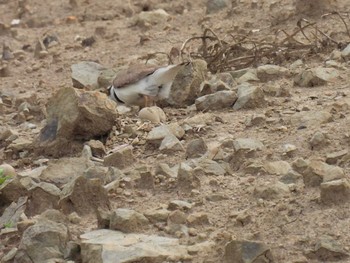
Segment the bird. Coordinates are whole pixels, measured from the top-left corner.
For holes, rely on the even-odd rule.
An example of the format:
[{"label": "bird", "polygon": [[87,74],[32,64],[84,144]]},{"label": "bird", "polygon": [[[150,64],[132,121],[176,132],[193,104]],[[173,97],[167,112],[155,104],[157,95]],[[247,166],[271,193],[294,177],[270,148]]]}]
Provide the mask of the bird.
[{"label": "bird", "polygon": [[119,71],[112,83],[108,88],[110,98],[118,103],[127,104],[125,105],[134,106],[148,107],[154,105],[156,99],[167,99],[170,94],[172,84],[178,72],[185,66],[189,64],[189,62],[184,62],[182,63],[159,67],[146,65],[134,65],[124,70]]}]

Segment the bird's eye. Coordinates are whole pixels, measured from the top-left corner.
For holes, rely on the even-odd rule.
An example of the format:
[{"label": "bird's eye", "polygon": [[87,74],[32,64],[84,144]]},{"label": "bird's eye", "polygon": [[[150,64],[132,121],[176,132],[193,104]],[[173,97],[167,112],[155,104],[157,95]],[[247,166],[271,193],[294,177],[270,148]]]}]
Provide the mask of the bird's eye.
[{"label": "bird's eye", "polygon": [[159,88],[160,89],[164,86],[161,85],[157,87]]}]

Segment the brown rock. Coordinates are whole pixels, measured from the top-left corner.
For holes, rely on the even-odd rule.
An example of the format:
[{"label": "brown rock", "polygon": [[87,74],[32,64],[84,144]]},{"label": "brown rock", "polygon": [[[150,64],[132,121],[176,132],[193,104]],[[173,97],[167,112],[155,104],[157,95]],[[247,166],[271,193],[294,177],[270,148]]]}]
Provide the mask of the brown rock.
[{"label": "brown rock", "polygon": [[107,166],[113,166],[118,168],[119,169],[123,169],[132,165],[135,161],[134,157],[132,152],[133,148],[131,145],[124,145],[120,147],[117,147],[119,148],[112,150],[115,151],[111,153],[104,157],[104,165]]},{"label": "brown rock", "polygon": [[321,183],[321,199],[322,203],[327,204],[340,204],[344,203],[349,202],[350,198],[350,181],[344,178],[343,179],[333,180],[333,181]]}]

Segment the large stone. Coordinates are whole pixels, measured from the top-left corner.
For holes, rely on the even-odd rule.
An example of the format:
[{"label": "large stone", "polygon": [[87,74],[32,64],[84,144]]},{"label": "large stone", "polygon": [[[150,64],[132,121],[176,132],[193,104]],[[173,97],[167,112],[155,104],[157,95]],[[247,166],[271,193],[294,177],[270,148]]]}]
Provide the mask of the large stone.
[{"label": "large stone", "polygon": [[196,109],[200,111],[214,110],[227,108],[232,106],[236,100],[237,98],[236,93],[233,91],[217,91],[217,92],[197,98],[195,101]]},{"label": "large stone", "polygon": [[201,168],[205,175],[223,176],[226,174],[226,170],[217,162],[216,161],[205,158],[202,158],[195,162],[196,166]]},{"label": "large stone", "polygon": [[290,117],[290,121],[292,125],[299,127],[302,127],[319,126],[322,124],[327,123],[333,121],[332,116],[329,112],[325,111],[310,111],[306,112],[304,111],[302,112],[298,112],[294,114]]},{"label": "large stone", "polygon": [[200,186],[200,181],[194,171],[189,165],[184,162],[182,163],[181,163],[178,170],[177,179],[177,184],[179,189],[183,191],[189,192],[193,189],[199,188]]},{"label": "large stone", "polygon": [[176,76],[172,85],[170,95],[167,101],[169,104],[177,106],[184,106],[193,104],[200,93],[200,84],[204,81],[207,70],[207,63],[203,60],[195,60],[183,68]]},{"label": "large stone", "polygon": [[189,158],[196,158],[200,157],[205,154],[208,150],[208,147],[202,137],[197,139],[194,139],[189,142],[186,149],[186,157]]},{"label": "large stone", "polygon": [[242,83],[244,84],[239,85],[237,94],[238,98],[234,104],[232,109],[238,110],[243,108],[246,109],[265,107],[266,103],[263,90],[259,87],[251,86],[251,85],[247,83]]},{"label": "large stone", "polygon": [[273,258],[272,254],[270,250],[264,243],[252,241],[238,240],[234,240],[226,244],[224,257],[225,263],[271,263],[275,262]]},{"label": "large stone", "polygon": [[15,258],[15,262],[54,262],[49,260],[57,259],[55,262],[62,262],[64,255],[64,251],[66,246],[69,239],[69,233],[67,228],[64,224],[58,223],[48,220],[42,220],[34,225],[26,229],[23,234],[19,247],[19,252]]},{"label": "large stone", "polygon": [[268,81],[283,77],[287,75],[289,70],[286,68],[280,66],[274,65],[262,65],[257,68],[257,75],[260,80],[265,82]]},{"label": "large stone", "polygon": [[47,108],[47,113],[48,117],[46,126],[42,129],[39,138],[39,142],[49,142],[58,139],[66,140],[79,139],[91,139],[97,136],[101,136],[105,135],[111,130],[117,119],[118,115],[115,109],[115,103],[107,98],[107,95],[96,91],[86,91],[67,87],[69,88],[61,88],[54,96],[50,98]]},{"label": "large stone", "polygon": [[140,231],[145,230],[150,227],[149,223],[150,224],[149,220],[142,214],[130,209],[120,208],[119,208],[112,212],[112,213],[110,217],[110,226],[109,228],[113,230],[117,230],[121,231],[125,233],[136,232]]},{"label": "large stone", "polygon": [[184,151],[184,147],[183,146],[176,136],[172,134],[170,134],[163,139],[159,148],[160,151],[167,153],[173,153],[177,151]]},{"label": "large stone", "polygon": [[48,164],[47,168],[42,171],[39,177],[39,179],[44,181],[52,183],[60,187],[80,176],[89,168],[93,166],[93,162],[86,160],[86,158],[78,157],[74,157],[72,158],[62,158],[55,160],[50,160]]},{"label": "large stone", "polygon": [[337,70],[333,68],[327,68],[317,67],[319,68],[307,69],[305,70],[299,74],[294,78],[294,83],[299,86],[304,87],[311,87],[324,85],[328,82],[334,79],[339,76],[339,74]]},{"label": "large stone", "polygon": [[290,191],[289,187],[285,184],[281,182],[278,182],[274,183],[268,183],[256,186],[254,190],[254,194],[256,197],[268,200],[277,199],[282,198],[286,196],[289,196],[290,192]]},{"label": "large stone", "polygon": [[265,169],[267,173],[272,174],[281,175],[285,175],[292,170],[292,169],[289,163],[285,161],[275,161],[273,162],[268,162],[264,164],[264,169]]},{"label": "large stone", "polygon": [[117,231],[100,229],[81,235],[81,248],[82,262],[87,263],[117,263],[140,262],[151,262],[178,261],[183,261],[190,260],[186,247],[180,244],[178,239],[158,236],[154,235],[134,234],[127,234]]},{"label": "large stone", "polygon": [[154,128],[150,131],[146,138],[148,142],[156,144],[160,144],[161,142],[165,137],[173,135],[180,139],[184,136],[185,132],[183,128],[176,123],[170,123],[172,124],[165,125],[161,125]]},{"label": "large stone", "polygon": [[306,256],[311,259],[315,259],[320,262],[330,262],[342,260],[346,259],[350,256],[349,255],[339,243],[331,237],[329,236],[322,236],[322,237],[318,239],[315,243],[314,248],[313,248],[309,251],[307,251]]},{"label": "large stone", "polygon": [[86,215],[93,214],[93,215],[97,212],[97,208],[103,208],[108,210],[110,208],[110,204],[108,196],[107,191],[101,184],[101,181],[97,179],[88,180],[84,176],[80,176],[65,185],[61,193],[61,198],[59,202],[59,206],[65,214],[69,214],[73,212],[76,212],[81,215]]},{"label": "large stone", "polygon": [[26,210],[26,215],[29,216],[33,216],[42,213],[48,209],[50,209],[54,208],[54,209],[58,208],[58,203],[60,198],[60,194],[61,192],[59,188],[53,184],[48,183],[44,182],[40,182],[40,183],[32,187],[29,191],[29,196],[28,200],[29,200]]},{"label": "large stone", "polygon": [[124,145],[121,147],[119,147],[109,154],[104,158],[104,165],[107,166],[113,166],[118,168],[119,169],[123,169],[128,167],[132,165],[135,161],[132,150],[134,148],[130,145]]},{"label": "large stone", "polygon": [[335,180],[328,182],[321,183],[321,194],[320,196],[322,203],[327,204],[340,204],[349,202],[350,198],[350,181],[344,178],[343,179]]},{"label": "large stone", "polygon": [[241,151],[249,152],[256,151],[260,151],[264,149],[264,147],[263,143],[256,139],[252,138],[238,138],[233,141],[233,147],[236,152]]},{"label": "large stone", "polygon": [[82,88],[95,89],[99,88],[99,86],[98,79],[102,72],[106,71],[107,69],[103,66],[97,63],[89,61],[84,61],[79,63],[71,65],[73,87],[78,88]]},{"label": "large stone", "polygon": [[308,166],[302,173],[304,181],[304,185],[312,187],[318,186],[323,182],[328,182],[330,181],[344,178],[345,176],[344,170],[340,167],[332,165],[328,165],[328,164],[321,161],[316,160],[312,160],[308,165]]},{"label": "large stone", "polygon": [[22,214],[25,210],[26,209],[27,197],[20,197],[17,202],[12,202],[4,211],[0,218],[0,229],[4,228],[9,223],[16,227],[17,222],[19,221]]}]

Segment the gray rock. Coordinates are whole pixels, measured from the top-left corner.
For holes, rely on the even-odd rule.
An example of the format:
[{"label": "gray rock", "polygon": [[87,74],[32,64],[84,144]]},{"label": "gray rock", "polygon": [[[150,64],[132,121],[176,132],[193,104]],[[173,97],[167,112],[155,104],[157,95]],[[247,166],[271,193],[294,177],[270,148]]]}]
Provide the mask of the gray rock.
[{"label": "gray rock", "polygon": [[102,69],[99,74],[99,75],[97,79],[97,83],[99,88],[104,89],[108,88],[110,86],[116,75],[116,71],[112,69]]},{"label": "gray rock", "polygon": [[207,225],[211,222],[209,222],[208,214],[204,212],[198,212],[189,215],[186,220],[188,225],[190,226]]},{"label": "gray rock", "polygon": [[233,91],[217,91],[217,92],[197,98],[195,101],[196,109],[199,111],[210,110],[214,110],[226,108],[231,107],[237,99],[236,93]]},{"label": "gray rock", "polygon": [[257,76],[257,70],[255,69],[251,69],[237,79],[237,83],[240,84],[248,83],[253,82],[259,82],[259,78]]},{"label": "gray rock", "polygon": [[147,141],[151,143],[158,144],[166,137],[169,136],[174,135],[179,139],[180,139],[184,136],[185,132],[183,128],[176,123],[170,123],[172,124],[165,125],[161,125],[154,128],[150,131],[146,138]]},{"label": "gray rock", "polygon": [[243,151],[245,152],[260,151],[264,149],[264,147],[263,143],[256,139],[252,138],[238,138],[233,141],[233,147],[236,152]]},{"label": "gray rock", "polygon": [[308,165],[308,166],[302,173],[304,181],[304,185],[312,187],[318,186],[323,182],[328,182],[330,181],[344,178],[345,176],[344,170],[340,167],[331,165],[329,165],[321,161],[316,160],[312,160]]},{"label": "gray rock", "polygon": [[257,75],[260,80],[264,82],[284,77],[288,74],[289,70],[286,68],[280,66],[274,65],[262,65],[257,68]]},{"label": "gray rock", "polygon": [[349,255],[339,243],[331,237],[329,236],[324,236],[317,240],[315,246],[314,244],[314,248],[309,251],[307,251],[306,256],[310,259],[316,259],[319,261],[326,262],[343,260],[349,257]]},{"label": "gray rock", "polygon": [[199,188],[200,186],[200,181],[196,174],[194,172],[194,168],[193,170],[190,166],[183,162],[184,163],[181,163],[178,170],[177,179],[177,185],[180,190],[189,192],[193,189]]},{"label": "gray rock", "polygon": [[169,153],[173,153],[177,151],[184,151],[184,147],[183,146],[176,136],[172,134],[169,134],[163,139],[159,148],[160,151],[162,152]]},{"label": "gray rock", "polygon": [[[201,83],[200,88],[200,92],[199,96],[203,96],[214,93],[220,91],[230,91],[233,84],[233,80],[234,81],[232,77],[229,73],[227,73],[231,79],[232,80],[228,80],[231,85],[231,86],[230,86],[223,81],[219,79],[215,78],[210,80],[207,80]],[[225,73],[220,73],[223,74]]]},{"label": "gray rock", "polygon": [[307,69],[305,70],[299,74],[294,78],[294,84],[303,87],[311,87],[324,85],[328,82],[334,79],[339,76],[339,74],[337,70],[333,68],[327,68],[317,67],[319,68]]},{"label": "gray rock", "polygon": [[350,44],[348,44],[346,48],[344,48],[341,52],[341,57],[345,60],[349,60],[350,58]]},{"label": "gray rock", "polygon": [[245,121],[245,125],[248,127],[255,126],[264,125],[262,124],[266,123],[266,118],[264,114],[254,114],[249,116],[248,116]]},{"label": "gray rock", "polygon": [[94,90],[99,88],[98,78],[100,77],[101,73],[107,70],[105,67],[97,63],[88,61],[84,61],[78,63],[71,66],[72,73],[71,78],[72,76],[73,87],[78,88],[86,88]]},{"label": "gray rock", "polygon": [[122,146],[117,148],[113,150],[113,152],[104,157],[104,165],[107,166],[111,166],[115,167],[119,169],[123,169],[128,167],[134,164],[135,160],[133,154],[133,147],[130,145],[124,145]]},{"label": "gray rock", "polygon": [[155,174],[158,175],[162,175],[168,178],[176,178],[177,176],[177,171],[174,171],[176,170],[170,168],[168,164],[164,163],[159,163],[156,167]]},{"label": "gray rock", "polygon": [[74,152],[74,147],[73,140],[90,139],[99,136],[105,135],[111,130],[117,119],[118,115],[115,109],[115,103],[107,98],[107,95],[100,92],[79,90],[72,88],[62,88],[50,98],[47,108],[47,124],[41,131],[37,141],[38,147],[42,152],[60,156],[65,154]]},{"label": "gray rock", "polygon": [[32,187],[29,191],[29,201],[26,210],[26,215],[31,216],[32,216],[43,213],[44,212],[48,209],[54,209],[58,208],[58,204],[60,197],[61,191],[58,187],[53,184],[48,183],[44,182],[40,182],[40,183]]},{"label": "gray rock", "polygon": [[309,142],[312,147],[318,147],[325,146],[328,142],[327,138],[325,134],[317,130],[311,138]]},{"label": "gray rock", "polygon": [[261,185],[256,186],[254,190],[254,194],[256,197],[268,200],[277,199],[282,198],[286,196],[289,196],[290,192],[290,191],[289,187],[285,184],[281,182],[277,182],[275,183],[269,183]]},{"label": "gray rock", "polygon": [[268,81],[263,87],[263,89],[264,93],[270,96],[281,97],[290,97],[291,95],[289,89],[289,88],[284,82],[282,85],[279,83],[272,81]]},{"label": "gray rock", "polygon": [[320,198],[322,203],[327,204],[339,204],[348,203],[350,199],[350,183],[348,179],[342,178],[344,179],[340,179],[327,182],[321,183],[321,193]]},{"label": "gray rock", "polygon": [[264,94],[261,88],[252,86],[250,84],[244,83],[240,85],[239,84],[237,94],[238,98],[234,104],[232,109],[238,110],[243,108],[247,109],[248,108],[258,108],[263,107],[267,104],[264,98]]},{"label": "gray rock", "polygon": [[207,63],[203,60],[194,60],[177,74],[172,85],[170,95],[167,101],[170,105],[181,106],[192,105],[200,92],[200,84],[204,81],[207,70]]},{"label": "gray rock", "polygon": [[91,140],[86,143],[89,147],[90,146],[92,153],[93,156],[98,157],[102,157],[106,154],[106,150],[104,145],[101,141],[97,140]]},{"label": "gray rock", "polygon": [[197,158],[203,156],[208,150],[208,148],[203,138],[197,138],[199,139],[194,139],[189,142],[186,149],[186,157],[189,158]]},{"label": "gray rock", "polygon": [[0,229],[4,228],[6,224],[10,223],[15,227],[20,220],[22,213],[24,213],[25,209],[26,209],[27,197],[20,197],[17,202],[13,202],[7,207],[6,208],[0,218]]},{"label": "gray rock", "polygon": [[83,158],[71,157],[73,158],[62,158],[55,160],[50,160],[46,169],[43,170],[39,176],[40,180],[42,180],[53,184],[59,187],[61,187],[71,181],[80,176],[89,168],[93,166],[93,163]]},{"label": "gray rock", "polygon": [[178,210],[189,211],[193,206],[193,204],[186,201],[180,200],[173,200],[169,203],[168,208],[168,210],[175,211],[173,210]]},{"label": "gray rock", "polygon": [[[41,221],[32,226],[28,227],[24,232],[20,243],[18,252],[15,258],[15,262],[49,262],[49,260],[55,259],[59,262],[63,260],[65,248],[69,239],[69,233],[67,228],[64,224],[58,223],[48,220],[41,220]],[[30,261],[26,261],[29,257]]]},{"label": "gray rock", "polygon": [[106,189],[101,185],[101,181],[97,179],[88,180],[84,176],[80,176],[65,185],[65,186],[62,190],[59,205],[62,210],[65,214],[69,214],[76,211],[80,215],[94,215],[98,208],[103,208],[108,210],[110,206],[108,195]]},{"label": "gray rock", "polygon": [[157,209],[147,210],[144,214],[147,219],[152,223],[162,222],[166,222],[170,213],[170,211],[166,209],[162,208],[161,209]]},{"label": "gray rock", "polygon": [[221,165],[217,162],[216,161],[205,158],[202,158],[195,162],[198,170],[198,166],[204,173],[204,174],[209,175],[219,176],[223,176],[226,174],[226,170],[224,169],[222,165]]},{"label": "gray rock", "polygon": [[230,8],[232,6],[231,1],[225,0],[207,0],[206,7],[206,13],[209,14],[215,13],[221,10],[226,8]]},{"label": "gray rock", "polygon": [[329,164],[333,165],[338,163],[344,156],[348,155],[348,150],[340,150],[342,151],[333,152],[326,155],[326,163]]},{"label": "gray rock", "polygon": [[280,175],[286,175],[290,170],[291,172],[292,168],[288,162],[284,161],[276,161],[272,162],[269,162],[265,163],[264,168],[265,169],[267,173],[271,174]]},{"label": "gray rock", "polygon": [[182,225],[186,224],[186,218],[187,218],[186,214],[182,211],[178,210],[173,210],[175,211],[170,212],[169,216],[167,220],[168,227],[170,225],[176,224],[177,225]]},{"label": "gray rock", "polygon": [[109,228],[113,230],[118,230],[124,232],[124,233],[137,232],[148,229],[150,227],[150,223],[148,219],[142,214],[130,209],[120,208],[118,208],[111,213],[110,220],[110,226]]},{"label": "gray rock", "polygon": [[225,263],[259,263],[257,262],[271,263],[275,262],[273,258],[272,254],[270,250],[264,243],[251,241],[239,240],[234,240],[226,244],[225,249],[224,257]]},{"label": "gray rock", "polygon": [[88,263],[122,263],[147,261],[152,262],[161,262],[165,259],[174,259],[178,261],[189,260],[191,259],[187,252],[186,246],[180,245],[179,240],[174,238],[162,237],[153,235],[133,234],[126,234],[118,231],[106,230],[96,230],[91,232],[81,235],[81,249],[82,261]]},{"label": "gray rock", "polygon": [[315,126],[317,127],[325,123],[331,122],[333,119],[332,115],[329,112],[325,111],[312,111],[304,112],[306,111],[302,112],[298,112],[294,114],[290,117],[290,123],[295,126],[298,127],[304,126],[307,127]]}]

